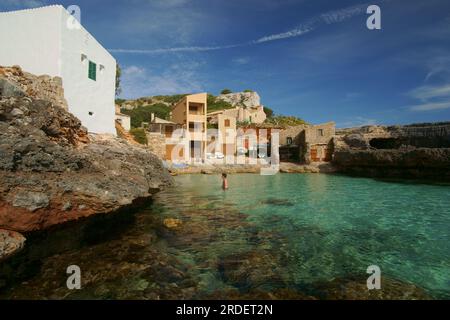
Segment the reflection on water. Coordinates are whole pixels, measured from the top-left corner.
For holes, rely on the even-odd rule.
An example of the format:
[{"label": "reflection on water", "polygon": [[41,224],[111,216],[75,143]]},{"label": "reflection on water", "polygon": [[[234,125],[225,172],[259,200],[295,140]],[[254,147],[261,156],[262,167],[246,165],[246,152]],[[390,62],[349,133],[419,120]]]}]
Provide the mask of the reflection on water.
[{"label": "reflection on water", "polygon": [[[243,175],[229,175],[230,190],[222,192],[220,176],[193,175],[176,177],[177,186],[158,194],[153,203],[138,211],[97,218],[31,237],[26,250],[7,264],[0,266],[0,298],[183,299],[222,298],[299,299],[367,299],[376,298],[417,299],[450,297],[450,205],[450,187],[419,184],[387,183],[374,180],[315,174],[280,174],[275,176]],[[82,290],[70,291],[65,287],[67,265],[79,265],[82,271]],[[369,292],[366,287],[367,267],[374,264],[380,266],[382,273],[382,290]]]}]

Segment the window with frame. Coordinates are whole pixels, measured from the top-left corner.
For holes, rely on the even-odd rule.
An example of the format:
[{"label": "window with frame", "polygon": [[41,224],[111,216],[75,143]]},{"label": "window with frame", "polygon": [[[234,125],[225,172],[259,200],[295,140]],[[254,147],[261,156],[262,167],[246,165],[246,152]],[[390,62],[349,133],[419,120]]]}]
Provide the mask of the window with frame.
[{"label": "window with frame", "polygon": [[318,131],[318,136],[324,136],[324,132],[323,129],[318,129],[317,133]]},{"label": "window with frame", "polygon": [[89,61],[89,67],[88,74],[88,78],[94,81],[96,81],[97,70],[97,66],[95,62]]},{"label": "window with frame", "polygon": [[287,144],[290,145],[294,142],[293,141],[292,137],[287,137]]},{"label": "window with frame", "polygon": [[225,119],[224,122],[224,126],[226,127],[230,127],[230,120],[229,119]]}]

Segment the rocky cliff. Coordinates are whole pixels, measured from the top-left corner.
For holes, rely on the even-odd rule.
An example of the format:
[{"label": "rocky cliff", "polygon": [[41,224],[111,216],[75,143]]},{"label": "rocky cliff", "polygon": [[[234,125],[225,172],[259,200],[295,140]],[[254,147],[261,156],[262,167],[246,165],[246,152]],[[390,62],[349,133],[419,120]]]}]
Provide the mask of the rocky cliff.
[{"label": "rocky cliff", "polygon": [[338,130],[334,141],[335,150],[333,161],[340,171],[361,175],[384,177],[399,177],[433,179],[450,181],[450,123],[436,123],[432,124],[419,124],[404,126],[369,126],[357,128]]},{"label": "rocky cliff", "polygon": [[155,155],[143,148],[129,144],[124,140],[110,136],[89,135],[78,119],[54,102],[38,99],[28,93],[13,79],[0,76],[0,224],[4,237],[0,237],[0,257],[11,254],[11,246],[6,243],[13,243],[16,249],[21,249],[21,238],[9,231],[24,232],[34,231],[99,213],[108,213],[133,204],[140,199],[149,197],[172,181],[170,176],[160,160]]},{"label": "rocky cliff", "polygon": [[260,106],[261,104],[260,97],[257,92],[238,92],[236,93],[222,94],[217,97],[218,100],[221,100],[229,103],[234,107],[238,106],[239,107],[245,107],[247,108]]}]

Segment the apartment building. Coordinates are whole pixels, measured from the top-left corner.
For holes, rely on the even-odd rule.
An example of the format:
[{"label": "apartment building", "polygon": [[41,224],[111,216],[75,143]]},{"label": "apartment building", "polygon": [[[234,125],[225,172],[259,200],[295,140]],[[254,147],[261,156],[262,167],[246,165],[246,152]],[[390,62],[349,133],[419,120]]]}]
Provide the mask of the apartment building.
[{"label": "apartment building", "polygon": [[[206,156],[207,130],[207,93],[200,93],[185,96],[173,106],[171,114],[171,121],[181,125],[185,133],[185,143],[184,150],[178,150],[176,153],[183,156],[186,160],[189,159],[196,161],[201,161],[205,160]],[[180,148],[179,144],[168,144],[165,148]],[[173,154],[172,150],[167,150],[166,154]]]}]

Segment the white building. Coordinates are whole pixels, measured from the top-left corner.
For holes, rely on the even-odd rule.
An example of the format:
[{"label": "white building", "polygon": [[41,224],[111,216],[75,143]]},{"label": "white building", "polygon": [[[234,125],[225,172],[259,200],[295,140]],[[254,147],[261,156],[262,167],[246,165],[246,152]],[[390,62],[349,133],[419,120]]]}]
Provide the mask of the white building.
[{"label": "white building", "polygon": [[71,113],[78,117],[89,131],[95,133],[108,133],[115,134],[115,87],[116,61],[107,50],[102,47],[93,36],[78,23],[62,5],[53,5],[40,8],[8,12],[0,12],[0,65],[7,66],[18,65],[25,71],[38,75],[58,76],[62,78],[65,95]]}]

